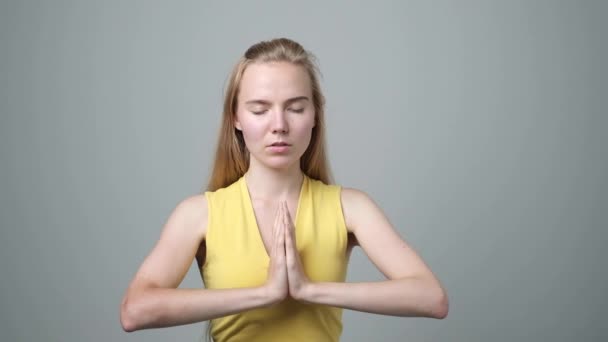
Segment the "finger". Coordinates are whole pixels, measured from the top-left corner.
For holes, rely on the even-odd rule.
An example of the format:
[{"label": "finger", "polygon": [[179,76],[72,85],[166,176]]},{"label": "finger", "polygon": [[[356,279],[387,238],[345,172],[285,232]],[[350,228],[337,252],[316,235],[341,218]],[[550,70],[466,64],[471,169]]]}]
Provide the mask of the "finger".
[{"label": "finger", "polygon": [[291,236],[289,231],[290,231],[289,227],[287,223],[287,218],[288,217],[284,216],[284,229],[285,241],[286,249],[290,250],[285,254],[289,254],[291,251],[291,242],[292,244]]},{"label": "finger", "polygon": [[276,258],[276,252],[279,246],[279,235],[281,234],[280,223],[281,212],[282,210],[281,206],[277,206],[277,210],[273,227],[273,245],[272,256]]},{"label": "finger", "polygon": [[286,213],[285,213],[288,218],[291,218],[291,215],[289,209],[287,205],[287,203],[285,203],[285,205]]},{"label": "finger", "polygon": [[285,215],[283,217],[284,221],[283,228],[284,226],[284,231],[283,233],[285,238],[285,242],[286,254],[288,262],[290,262],[292,259],[294,251],[293,241],[293,237],[292,237],[287,214],[287,205],[288,204],[284,203],[283,211]]},{"label": "finger", "polygon": [[273,234],[276,235],[277,228],[279,224],[281,215],[281,209],[280,205],[278,205],[276,210],[274,222],[273,227]]},{"label": "finger", "polygon": [[289,228],[291,233],[292,233],[292,237],[296,238],[295,237],[295,223],[293,220],[289,211],[288,210],[286,214],[287,216],[287,220],[289,224]]},{"label": "finger", "polygon": [[282,215],[281,217],[283,225],[285,225],[286,221],[287,210],[288,212],[286,201],[283,201],[282,204]]},{"label": "finger", "polygon": [[283,223],[284,235],[288,236],[287,235],[289,234],[289,226],[288,222],[287,213],[288,211],[286,202],[284,202],[283,205],[283,218],[282,216]]},{"label": "finger", "polygon": [[295,227],[291,223],[290,216],[287,210],[285,213],[286,228],[285,233],[286,244],[287,254],[286,252],[288,265],[291,267],[295,267],[298,262],[299,256],[297,250],[296,244]]},{"label": "finger", "polygon": [[284,214],[286,222],[288,223],[290,222],[289,219],[290,217],[289,208],[286,201],[284,204]]},{"label": "finger", "polygon": [[284,202],[284,221],[286,225],[286,228],[289,228],[289,209],[287,203],[288,202]]},{"label": "finger", "polygon": [[288,232],[288,234],[292,240],[295,238],[294,233],[295,228],[292,222],[287,205],[285,205],[285,214],[286,228]]},{"label": "finger", "polygon": [[286,225],[285,223],[284,226],[285,228],[283,233],[284,235],[285,241],[286,261],[287,265],[290,266],[292,265],[293,257],[293,242],[290,235],[289,230]]},{"label": "finger", "polygon": [[285,231],[283,222],[282,217],[284,217],[284,208],[285,207],[281,206],[281,216],[278,229],[279,229],[279,248],[282,253],[282,256],[286,255],[285,254],[285,240],[284,231]]}]

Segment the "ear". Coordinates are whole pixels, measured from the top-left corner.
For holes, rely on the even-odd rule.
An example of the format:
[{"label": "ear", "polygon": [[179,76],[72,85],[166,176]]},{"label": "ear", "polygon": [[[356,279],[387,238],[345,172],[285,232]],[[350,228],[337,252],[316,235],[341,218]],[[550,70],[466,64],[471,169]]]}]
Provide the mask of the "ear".
[{"label": "ear", "polygon": [[242,131],[242,127],[237,117],[235,115],[234,124],[235,128],[240,131]]}]

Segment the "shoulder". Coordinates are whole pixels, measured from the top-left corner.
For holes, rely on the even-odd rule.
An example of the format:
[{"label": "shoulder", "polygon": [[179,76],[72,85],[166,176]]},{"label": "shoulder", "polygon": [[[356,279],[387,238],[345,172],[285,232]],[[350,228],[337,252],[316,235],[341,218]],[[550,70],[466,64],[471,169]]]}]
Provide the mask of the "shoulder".
[{"label": "shoulder", "polygon": [[362,190],[354,188],[346,187],[341,187],[341,191],[340,195],[343,206],[345,206],[349,209],[362,209],[366,206],[373,204],[373,200],[367,193]]},{"label": "shoulder", "polygon": [[207,228],[208,214],[208,201],[206,196],[204,193],[190,196],[181,200],[176,206],[171,215],[171,220],[176,221],[181,223],[180,226],[196,231],[197,235],[202,238],[204,237]]},{"label": "shoulder", "polygon": [[377,210],[377,206],[371,197],[365,192],[359,189],[347,187],[341,187],[340,198],[346,225],[349,231],[354,233],[356,229],[361,226],[362,220],[371,212]]},{"label": "shoulder", "polygon": [[181,215],[189,217],[200,216],[207,213],[207,200],[206,196],[203,192],[202,194],[198,194],[187,197],[182,200],[177,204],[176,209]]}]

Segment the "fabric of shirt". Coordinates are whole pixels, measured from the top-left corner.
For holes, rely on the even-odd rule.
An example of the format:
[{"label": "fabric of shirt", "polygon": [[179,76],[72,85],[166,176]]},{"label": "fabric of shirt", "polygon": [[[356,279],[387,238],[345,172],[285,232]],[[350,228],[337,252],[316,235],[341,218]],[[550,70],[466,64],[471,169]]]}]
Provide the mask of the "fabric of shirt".
[{"label": "fabric of shirt", "polygon": [[[206,259],[200,270],[206,289],[223,289],[261,286],[267,281],[269,258],[263,243],[244,176],[230,185],[212,192],[205,192],[209,210],[206,238]],[[348,238],[340,198],[341,187],[337,185],[328,185],[304,175],[294,220],[297,248],[305,273],[312,282],[345,282],[347,264],[346,251]],[[212,320],[211,334],[215,342],[256,341],[272,342],[277,341],[338,341],[342,332],[342,309],[326,305],[303,303],[289,298],[274,305],[250,310]]]}]

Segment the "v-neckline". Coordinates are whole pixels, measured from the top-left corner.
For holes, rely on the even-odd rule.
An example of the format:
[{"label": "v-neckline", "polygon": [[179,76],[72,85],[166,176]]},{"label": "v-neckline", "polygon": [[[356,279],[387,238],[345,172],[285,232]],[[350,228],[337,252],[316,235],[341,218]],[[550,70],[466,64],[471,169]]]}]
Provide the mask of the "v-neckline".
[{"label": "v-neckline", "polygon": [[[247,214],[253,222],[255,233],[256,239],[261,246],[261,249],[264,253],[265,259],[268,260],[270,259],[270,251],[266,247],[259,226],[255,212],[253,204],[246,181],[244,174],[241,178],[241,184],[242,190],[244,194],[246,205]],[[304,192],[308,189],[305,188],[307,184],[307,177],[304,173],[302,183],[300,187],[300,192],[298,198],[298,202],[296,206],[296,213],[293,222],[294,227],[297,232],[299,214],[300,214]],[[269,242],[272,244],[272,241]]]}]

